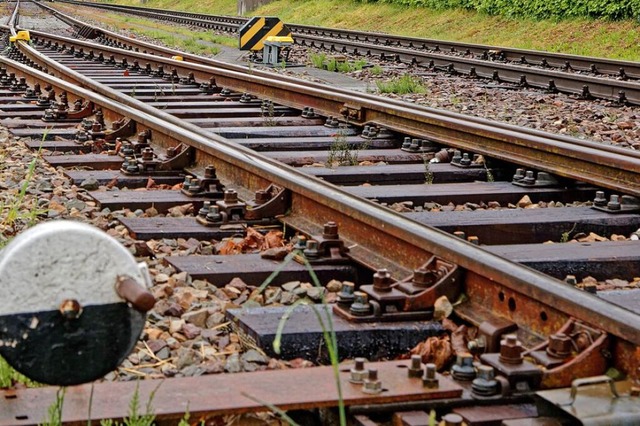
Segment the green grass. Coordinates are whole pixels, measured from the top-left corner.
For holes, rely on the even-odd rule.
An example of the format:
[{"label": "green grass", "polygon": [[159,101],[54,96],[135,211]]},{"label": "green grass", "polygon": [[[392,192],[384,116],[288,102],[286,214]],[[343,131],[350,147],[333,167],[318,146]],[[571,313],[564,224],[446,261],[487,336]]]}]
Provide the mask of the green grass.
[{"label": "green grass", "polygon": [[0,359],[0,389],[11,388],[16,384],[21,383],[29,387],[34,387],[39,386],[39,384],[29,379],[23,375],[14,370],[1,356]]},{"label": "green grass", "polygon": [[320,2],[305,0],[289,1],[277,0],[253,11],[251,15],[276,15],[286,22],[378,32],[383,27],[383,32],[408,36],[451,40],[465,42],[569,53],[582,55],[634,60],[640,60],[639,38],[640,34],[640,24],[631,20],[617,22],[576,19],[562,21],[548,20],[539,21],[492,16],[465,10],[431,10],[424,8],[413,8],[377,2],[362,2],[354,0],[328,0]]},{"label": "green grass", "polygon": [[377,81],[376,83],[380,93],[392,93],[401,95],[415,93],[426,93],[426,89],[419,78],[406,74],[402,76],[388,81]]},{"label": "green grass", "polygon": [[329,71],[346,73],[361,70],[367,65],[367,60],[347,61],[340,61],[333,57],[329,57],[324,53],[318,53],[310,52],[308,56],[308,61],[314,68],[325,69]]}]

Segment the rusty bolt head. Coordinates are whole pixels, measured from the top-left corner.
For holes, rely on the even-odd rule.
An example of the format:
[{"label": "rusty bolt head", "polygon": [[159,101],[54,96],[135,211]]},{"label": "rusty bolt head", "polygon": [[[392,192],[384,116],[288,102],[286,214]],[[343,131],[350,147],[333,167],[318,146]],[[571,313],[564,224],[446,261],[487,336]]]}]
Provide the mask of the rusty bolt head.
[{"label": "rusty bolt head", "polygon": [[63,317],[67,319],[76,319],[80,316],[82,312],[82,308],[80,304],[77,300],[73,299],[66,299],[61,303],[59,310]]},{"label": "rusty bolt head", "polygon": [[391,292],[391,287],[392,282],[391,280],[391,276],[387,269],[379,269],[373,276],[373,287],[375,291],[380,292]]},{"label": "rusty bolt head", "polygon": [[234,203],[238,201],[238,195],[236,191],[232,189],[228,189],[224,191],[224,202],[227,203]]},{"label": "rusty bolt head", "polygon": [[366,360],[367,359],[359,357],[354,359],[355,365],[350,370],[350,375],[349,382],[359,384],[364,382],[364,380],[368,375],[368,371],[364,367]]},{"label": "rusty bolt head", "polygon": [[414,274],[412,280],[413,284],[419,287],[430,287],[434,282],[434,277],[433,272],[424,268],[414,269]]},{"label": "rusty bolt head", "polygon": [[324,224],[323,238],[329,240],[334,240],[339,238],[338,230],[338,226],[336,222],[331,221]]},{"label": "rusty bolt head", "polygon": [[522,354],[523,348],[521,343],[514,334],[508,334],[501,342],[500,353],[499,360],[504,363],[509,364],[519,364],[523,362]]},{"label": "rusty bolt head", "polygon": [[475,368],[473,364],[473,356],[469,353],[459,353],[456,357],[456,363],[453,365],[451,370],[452,376],[455,380],[466,381],[470,381],[474,379],[476,374],[475,372]]},{"label": "rusty bolt head", "polygon": [[354,283],[345,281],[342,286],[341,290],[337,297],[337,303],[342,306],[349,305],[354,301],[354,295],[355,285]]},{"label": "rusty bolt head", "polygon": [[216,170],[214,166],[206,166],[204,172],[205,179],[206,178],[210,179],[214,179],[217,177],[216,174]]},{"label": "rusty bolt head", "polygon": [[421,357],[420,355],[412,355],[411,358],[411,363],[408,369],[408,377],[413,378],[418,378],[422,376],[422,372]]},{"label": "rusty bolt head", "polygon": [[270,200],[268,192],[264,190],[257,190],[255,193],[255,200],[256,204],[260,205],[265,203]]},{"label": "rusty bolt head", "polygon": [[367,378],[364,379],[363,385],[363,389],[362,389],[364,393],[373,394],[377,394],[382,392],[382,382],[378,378],[378,373],[377,369],[369,369]]},{"label": "rusty bolt head", "polygon": [[549,336],[549,343],[547,347],[547,353],[551,356],[558,358],[565,358],[571,355],[572,345],[572,341],[570,337],[563,333],[557,333]]},{"label": "rusty bolt head", "polygon": [[603,207],[607,205],[607,200],[605,196],[605,192],[603,191],[596,191],[595,197],[592,203],[596,206]]}]

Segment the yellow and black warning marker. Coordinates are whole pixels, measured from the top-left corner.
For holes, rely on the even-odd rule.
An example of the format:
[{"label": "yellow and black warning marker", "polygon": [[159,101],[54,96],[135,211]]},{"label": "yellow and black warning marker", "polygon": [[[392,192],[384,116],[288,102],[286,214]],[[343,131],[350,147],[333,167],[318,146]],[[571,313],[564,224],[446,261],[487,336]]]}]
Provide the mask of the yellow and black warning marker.
[{"label": "yellow and black warning marker", "polygon": [[239,29],[239,50],[247,50],[258,51],[263,49],[264,41],[269,37],[286,37],[291,38],[291,31],[278,17],[253,17]]}]

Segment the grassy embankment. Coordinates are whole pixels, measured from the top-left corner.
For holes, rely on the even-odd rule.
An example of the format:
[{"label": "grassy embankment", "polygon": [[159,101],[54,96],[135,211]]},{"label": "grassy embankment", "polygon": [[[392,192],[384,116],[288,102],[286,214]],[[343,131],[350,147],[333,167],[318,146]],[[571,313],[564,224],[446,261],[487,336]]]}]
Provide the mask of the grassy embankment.
[{"label": "grassy embankment", "polygon": [[[610,22],[584,19],[573,19],[564,21],[517,19],[492,16],[464,10],[451,10],[437,11],[421,8],[410,8],[396,5],[379,3],[364,3],[352,0],[278,0],[253,11],[251,15],[276,15],[286,22],[384,32],[411,36],[532,49],[640,61],[640,23],[633,21]],[[148,0],[144,4],[139,0],[116,0],[116,3],[227,15],[236,15],[236,0],[217,0],[210,3],[192,0]]]}]

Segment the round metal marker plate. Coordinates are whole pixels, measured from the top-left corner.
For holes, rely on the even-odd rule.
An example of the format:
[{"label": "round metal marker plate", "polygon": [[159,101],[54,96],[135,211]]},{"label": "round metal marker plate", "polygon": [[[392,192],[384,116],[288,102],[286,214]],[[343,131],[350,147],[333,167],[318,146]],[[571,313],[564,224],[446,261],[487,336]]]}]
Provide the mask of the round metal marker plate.
[{"label": "round metal marker plate", "polygon": [[133,308],[117,294],[115,286],[119,278],[127,277],[146,289],[147,276],[126,248],[103,232],[88,225],[70,221],[56,221],[39,225],[18,236],[0,254],[0,353],[12,367],[33,380],[52,385],[74,385],[98,379],[117,367],[132,350],[142,331],[145,320],[145,314]]}]

